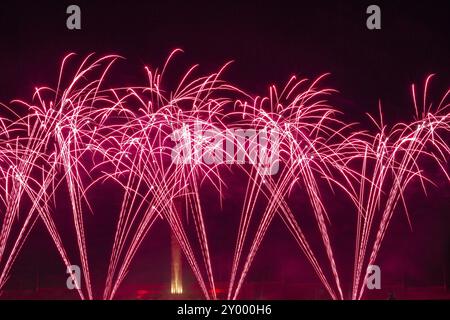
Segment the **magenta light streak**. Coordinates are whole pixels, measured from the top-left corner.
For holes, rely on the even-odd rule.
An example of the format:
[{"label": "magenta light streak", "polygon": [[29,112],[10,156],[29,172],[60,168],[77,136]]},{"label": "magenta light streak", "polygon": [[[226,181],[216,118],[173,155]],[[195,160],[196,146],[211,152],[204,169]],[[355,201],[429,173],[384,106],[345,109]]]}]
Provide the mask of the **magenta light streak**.
[{"label": "magenta light streak", "polygon": [[[182,146],[199,153],[210,144],[209,137],[196,134],[196,127],[217,130],[225,142],[231,129],[240,128],[269,129],[278,131],[280,171],[275,175],[263,175],[256,165],[232,164],[246,174],[246,191],[239,222],[230,273],[227,299],[237,299],[254,259],[274,217],[279,214],[332,299],[345,299],[331,231],[333,218],[329,213],[321,195],[336,188],[342,189],[354,205],[356,230],[352,294],[352,299],[362,299],[364,292],[364,280],[366,267],[375,262],[395,209],[401,204],[411,225],[411,218],[404,195],[405,188],[412,183],[419,183],[424,189],[428,180],[419,160],[423,158],[431,159],[450,181],[446,164],[450,149],[444,134],[450,130],[448,92],[437,102],[427,97],[432,75],[426,79],[421,100],[415,86],[411,88],[416,119],[409,123],[399,123],[390,129],[384,124],[380,105],[380,121],[373,120],[377,129],[373,134],[341,120],[340,112],[326,101],[335,90],[322,87],[324,75],[312,81],[292,77],[284,87],[270,86],[267,95],[255,97],[220,78],[228,65],[209,75],[195,77],[196,67],[190,67],[175,86],[165,82],[164,74],[170,69],[172,58],[181,50],[174,50],[161,70],[146,68],[147,84],[143,86],[104,88],[104,81],[118,56],[112,55],[96,58],[92,55],[87,56],[73,74],[66,69],[72,54],[64,58],[56,89],[37,88],[30,102],[16,100],[11,106],[1,105],[4,116],[0,118],[0,222],[0,289],[4,286],[10,275],[14,263],[36,222],[41,219],[49,233],[65,265],[80,260],[84,281],[79,293],[81,299],[94,299],[86,234],[86,216],[95,208],[89,201],[89,190],[100,183],[115,183],[122,187],[123,193],[103,294],[103,299],[113,299],[131,268],[136,253],[156,221],[161,218],[169,225],[206,299],[217,299],[212,256],[208,240],[215,235],[208,232],[200,187],[206,181],[213,186],[222,204],[224,189],[229,188],[224,181],[225,163],[209,165],[197,160],[178,165],[171,160],[171,134],[176,130],[185,130]],[[287,201],[294,190],[304,190],[310,202],[323,248],[313,247],[304,232],[299,217],[304,213],[292,211]],[[65,219],[73,222],[78,250],[78,257],[69,257],[66,248],[67,234],[63,237],[55,217],[55,207],[60,200],[55,193],[64,187],[68,190],[71,211]],[[260,219],[255,216],[256,201],[263,201],[266,205]],[[197,244],[188,238],[188,228],[194,228]],[[186,217],[177,214],[176,203],[182,204]],[[317,259],[319,250],[325,250],[326,263]],[[320,181],[325,181],[329,189],[319,188]]]}]

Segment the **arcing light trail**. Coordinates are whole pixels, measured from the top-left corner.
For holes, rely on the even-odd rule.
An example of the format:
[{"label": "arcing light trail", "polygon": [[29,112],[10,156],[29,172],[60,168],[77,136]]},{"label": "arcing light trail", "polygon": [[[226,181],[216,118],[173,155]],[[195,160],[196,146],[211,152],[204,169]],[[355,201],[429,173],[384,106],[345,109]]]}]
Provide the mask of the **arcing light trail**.
[{"label": "arcing light trail", "polygon": [[[81,298],[94,298],[86,233],[86,217],[97,209],[89,200],[90,188],[106,182],[119,184],[123,191],[103,294],[104,299],[113,299],[131,268],[135,255],[156,221],[162,219],[167,222],[206,299],[217,299],[212,256],[208,240],[214,235],[208,231],[200,187],[206,182],[213,186],[222,204],[225,189],[224,174],[231,172],[225,162],[209,164],[199,161],[173,162],[173,132],[181,132],[181,149],[212,154],[215,147],[208,135],[199,134],[198,126],[218,133],[220,143],[230,138],[229,133],[236,129],[270,130],[277,133],[277,141],[269,141],[270,147],[276,142],[279,170],[273,175],[265,175],[257,163],[234,162],[232,166],[246,173],[247,186],[239,222],[229,280],[228,299],[237,299],[253,261],[274,217],[279,215],[332,299],[345,298],[337,256],[330,233],[334,216],[328,213],[322,194],[341,188],[354,206],[356,227],[352,299],[362,299],[364,292],[365,269],[375,262],[392,217],[400,202],[411,224],[404,192],[410,183],[420,183],[424,190],[428,181],[422,159],[431,159],[450,181],[445,162],[450,152],[448,137],[450,129],[448,90],[440,101],[428,101],[427,92],[433,76],[426,79],[422,97],[416,87],[411,87],[416,119],[410,123],[398,123],[390,130],[383,122],[381,110],[379,122],[373,119],[378,131],[372,134],[356,129],[357,125],[343,122],[338,111],[326,101],[335,90],[321,87],[324,75],[313,81],[292,77],[282,89],[271,85],[267,96],[253,97],[220,78],[227,65],[211,75],[194,77],[196,67],[190,68],[173,88],[164,79],[175,49],[161,71],[146,68],[148,82],[146,86],[105,88],[104,81],[118,56],[111,55],[95,59],[93,55],[87,56],[73,74],[66,70],[71,54],[64,59],[56,89],[37,88],[31,102],[15,101],[11,106],[3,105],[0,126],[1,229],[0,234],[0,289],[5,285],[18,255],[37,221],[41,219],[54,242],[65,266],[80,260],[84,279],[83,286],[78,291]],[[301,216],[305,212],[295,212],[289,206],[292,192],[304,192],[310,202],[322,244],[314,247],[302,229]],[[67,235],[63,236],[56,217],[62,215],[74,225],[78,256],[70,256],[66,249]],[[72,212],[56,212],[60,201],[69,201]],[[262,214],[256,214],[258,200],[266,203]],[[195,229],[197,245],[188,236],[189,228]],[[61,190],[67,190],[68,199],[57,195]],[[317,258],[322,251],[328,261]],[[250,158],[253,150],[247,150],[245,156]]]}]

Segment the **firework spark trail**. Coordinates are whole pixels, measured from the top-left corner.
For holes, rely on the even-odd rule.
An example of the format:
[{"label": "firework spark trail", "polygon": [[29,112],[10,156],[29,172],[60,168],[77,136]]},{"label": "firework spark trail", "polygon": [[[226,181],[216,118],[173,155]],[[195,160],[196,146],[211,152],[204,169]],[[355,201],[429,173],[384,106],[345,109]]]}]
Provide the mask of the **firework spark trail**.
[{"label": "firework spark trail", "polygon": [[[50,209],[47,204],[47,200],[41,207],[41,200],[45,195],[45,191],[49,184],[49,180],[45,178],[44,171],[42,175],[44,181],[41,182],[33,178],[29,175],[19,174],[22,172],[29,174],[35,163],[28,161],[34,160],[38,157],[37,153],[32,149],[25,148],[22,155],[21,153],[14,161],[20,161],[23,171],[17,171],[14,176],[15,181],[19,181],[21,191],[12,195],[13,201],[18,205],[24,193],[28,195],[34,206],[26,212],[27,217],[24,224],[21,226],[19,234],[8,257],[8,259],[1,273],[0,282],[2,286],[3,286],[7,279],[12,265],[17,255],[31,230],[37,216],[33,215],[35,211],[38,211],[55,243],[60,253],[67,265],[70,265],[66,254],[59,237],[55,230],[54,226],[49,218]],[[32,188],[37,186],[37,192]],[[81,297],[83,298],[83,293],[79,291]]]},{"label": "firework spark trail", "polygon": [[[22,125],[26,122],[19,118],[18,123],[12,123],[3,133],[6,137],[6,142],[7,148],[3,149],[2,155],[6,155],[8,159],[9,165],[5,179],[5,187],[3,190],[6,194],[1,198],[5,200],[6,211],[2,226],[1,238],[2,240],[0,259],[3,255],[6,244],[10,236],[14,221],[17,220],[19,225],[19,207],[25,193],[32,198],[35,193],[31,186],[35,187],[40,185],[39,181],[30,177],[30,173],[35,167],[34,161],[40,157],[40,154],[29,148],[23,148],[22,143],[19,143],[19,138],[10,137],[12,133],[16,134],[25,130]],[[23,223],[20,221],[19,233],[10,252],[7,257],[8,258],[1,273],[0,280],[0,287],[4,285],[12,265],[25,240],[36,220],[35,211],[36,202],[34,202],[34,206],[25,213],[26,217]],[[12,143],[16,148],[11,148]]]},{"label": "firework spark trail", "polygon": [[[178,219],[173,220],[176,214],[172,207],[167,208],[173,201],[172,197],[176,197],[176,188],[173,187],[169,188],[168,185],[176,186],[175,181],[171,178],[165,180],[163,175],[162,181],[156,180],[149,181],[147,185],[153,186],[156,183],[159,187],[155,188],[157,193],[150,202],[147,201],[150,191],[140,197],[144,200],[138,204],[138,209],[133,209],[134,203],[137,199],[136,187],[131,184],[126,185],[126,193],[124,203],[128,207],[129,198],[133,197],[128,210],[125,206],[121,211],[121,216],[126,220],[133,214],[132,222],[124,224],[119,222],[116,237],[116,243],[113,250],[105,293],[105,298],[110,299],[112,298],[125,275],[133,257],[142,241],[156,218],[161,214],[165,216],[169,222],[176,236],[182,247],[186,252],[187,259],[192,265],[195,274],[199,276],[196,265],[192,258],[192,251],[187,243],[186,237]],[[138,222],[137,231],[131,233],[131,225],[137,216],[136,213],[140,210],[149,210],[151,214],[144,213],[144,219]],[[112,278],[118,263],[119,256],[126,249],[124,261],[121,265],[116,281],[112,284]],[[124,240],[130,232],[132,237],[131,243],[127,250],[124,246]],[[143,177],[161,177],[161,175],[155,175],[153,172],[147,175],[143,174],[139,177],[139,185],[142,181]],[[157,212],[160,207],[162,212]]]},{"label": "firework spark trail", "polygon": [[[260,105],[256,108],[262,115],[255,118],[261,121],[267,121],[264,126],[276,125],[278,131],[283,132],[281,145],[285,145],[287,157],[284,161],[287,169],[281,173],[277,183],[271,185],[269,201],[258,228],[237,287],[233,296],[231,296],[232,287],[237,270],[243,243],[258,192],[260,192],[262,184],[253,179],[252,192],[247,192],[253,199],[246,199],[247,207],[243,210],[240,230],[238,238],[230,284],[229,297],[236,298],[251,263],[272,219],[292,187],[292,181],[298,182],[303,181],[313,207],[319,228],[341,299],[342,292],[325,220],[324,206],[320,198],[317,184],[313,175],[312,170],[320,172],[323,176],[327,176],[328,166],[335,165],[330,156],[326,156],[322,150],[332,150],[331,146],[326,147],[325,141],[330,140],[330,135],[337,135],[342,124],[332,117],[335,111],[322,100],[313,101],[317,98],[321,98],[332,90],[315,90],[315,86],[320,78],[305,91],[300,92],[287,107],[282,107],[277,91],[273,86],[270,91],[270,98],[261,99],[262,102],[269,101],[271,110],[278,109],[279,114],[283,115],[288,119],[271,119]],[[324,275],[297,224],[292,224],[292,218],[287,210],[282,209],[282,215],[283,219],[290,229],[318,275],[333,298],[337,297]],[[305,80],[297,81],[291,80],[283,91],[288,93],[288,97],[293,94]],[[349,143],[349,140],[345,140],[339,145],[333,146],[337,149],[343,148],[342,143]],[[337,130],[326,123],[339,124]]]},{"label": "firework spark trail", "polygon": [[[17,101],[28,109],[29,114],[17,120],[13,125],[20,128],[26,126],[22,131],[27,133],[23,140],[22,153],[15,159],[25,164],[19,172],[29,197],[34,204],[28,215],[38,211],[51,235],[66,265],[71,265],[68,258],[50,212],[49,201],[51,197],[55,201],[56,186],[61,185],[61,179],[65,179],[69,192],[81,261],[88,297],[92,299],[92,292],[87,254],[84,225],[83,226],[82,199],[89,206],[85,197],[79,171],[88,172],[79,159],[87,149],[83,140],[92,136],[89,122],[96,119],[92,117],[97,111],[93,111],[92,106],[94,102],[100,100],[97,96],[102,79],[117,56],[107,56],[94,61],[89,65],[89,56],[85,59],[72,80],[65,90],[60,91],[62,70],[65,62],[70,55],[64,59],[57,88],[54,92],[48,88],[37,88],[35,94],[37,104]],[[109,62],[97,80],[83,85],[79,83],[93,70],[102,65],[105,61]],[[32,185],[36,171],[42,165],[42,182]],[[4,278],[16,255],[12,255],[7,268],[3,270],[2,277]],[[27,232],[25,228],[21,230],[17,240],[24,241],[22,236]],[[47,93],[54,96],[53,101],[47,102],[45,97]],[[21,247],[20,242],[15,241],[14,250]],[[19,192],[16,202],[22,201],[22,196]],[[80,297],[85,297],[79,289]],[[4,222],[3,228],[9,224]],[[28,226],[30,217],[26,220]]]},{"label": "firework spark trail", "polygon": [[[10,236],[14,221],[18,219],[18,215],[20,202],[19,200],[24,191],[26,186],[18,167],[21,167],[17,160],[17,155],[21,152],[16,138],[16,143],[10,140],[10,135],[13,131],[9,126],[5,126],[8,121],[2,119],[3,129],[1,136],[5,135],[8,142],[6,143],[7,147],[1,149],[1,160],[2,164],[6,164],[7,169],[1,168],[2,178],[2,193],[1,197],[5,210],[5,214],[2,225],[0,236],[0,263],[4,255],[6,244]],[[29,231],[30,223],[32,228],[35,219],[32,219],[32,214],[27,214],[25,220],[22,224],[21,231],[13,248],[8,255],[0,277],[0,289],[4,284],[8,277],[9,271],[14,260]],[[14,143],[15,148],[12,148],[10,142]]]},{"label": "firework spark trail", "polygon": [[[83,130],[89,129],[90,121],[96,121],[92,117],[92,105],[97,99],[96,97],[103,79],[109,68],[117,58],[117,56],[106,56],[91,62],[89,60],[91,56],[88,56],[81,64],[72,81],[66,89],[62,92],[59,102],[58,99],[59,83],[55,95],[55,100],[59,103],[54,103],[47,112],[44,104],[44,110],[48,115],[49,122],[43,126],[56,139],[58,149],[55,151],[60,153],[58,161],[62,164],[63,173],[66,179],[66,184],[68,189],[72,207],[73,216],[83,273],[89,298],[93,299],[88,260],[82,209],[82,200],[84,192],[79,170],[87,172],[80,160],[82,155],[86,149],[82,140],[84,137]],[[100,71],[99,78],[83,86],[80,82],[91,72],[104,63],[104,69]],[[67,137],[63,132],[67,131]],[[88,205],[87,199],[84,199]],[[49,135],[47,139],[51,139]]]},{"label": "firework spark trail", "polygon": [[[415,87],[411,86],[417,120],[409,124],[402,123],[396,124],[389,135],[385,135],[385,127],[381,116],[381,123],[377,125],[382,131],[374,137],[373,142],[374,147],[364,153],[360,187],[358,217],[352,299],[361,299],[365,289],[365,283],[361,282],[367,250],[369,246],[369,237],[373,232],[376,236],[366,265],[373,264],[378,254],[383,239],[398,203],[401,199],[406,216],[411,227],[411,221],[404,195],[405,188],[415,179],[419,179],[424,191],[426,192],[424,181],[432,182],[423,174],[423,170],[418,161],[425,158],[431,159],[449,180],[449,177],[444,165],[450,152],[449,144],[438,134],[450,131],[449,115],[447,109],[449,105],[447,101],[449,91],[444,95],[435,112],[431,114],[431,102],[428,106],[426,102],[427,88],[432,75],[426,79],[424,93],[422,112],[419,116]],[[367,171],[367,162],[374,162],[372,171]],[[375,216],[380,216],[380,224],[373,225]],[[429,145],[431,145],[432,150],[427,150]]]},{"label": "firework spark trail", "polygon": [[[132,156],[132,163],[124,170],[118,169],[120,173],[126,171],[131,175],[136,175],[140,178],[136,186],[126,185],[127,194],[132,198],[131,204],[122,208],[119,218],[104,297],[111,298],[122,280],[131,261],[143,237],[133,238],[129,246],[125,249],[124,242],[131,229],[131,223],[137,222],[139,234],[145,236],[149,229],[149,225],[143,220],[136,219],[136,211],[132,208],[135,201],[148,201],[147,197],[154,198],[159,203],[160,213],[165,217],[187,257],[204,293],[207,298],[210,291],[214,299],[216,293],[204,220],[199,196],[198,177],[203,175],[212,181],[211,173],[215,172],[209,168],[204,168],[193,161],[190,166],[179,166],[167,161],[171,157],[163,145],[169,134],[164,132],[168,127],[172,131],[189,126],[194,128],[199,125],[211,126],[212,115],[216,113],[231,100],[222,98],[215,99],[210,97],[218,91],[235,90],[230,86],[225,85],[217,79],[223,68],[217,73],[206,77],[198,78],[188,83],[187,79],[193,69],[191,68],[184,77],[170,98],[161,91],[162,74],[154,73],[147,69],[150,83],[146,91],[150,93],[149,103],[143,95],[139,95],[138,88],[132,89],[133,95],[144,106],[138,110],[143,112],[143,116],[130,115],[131,119],[125,122],[122,130],[122,136],[118,138],[121,157],[116,160],[120,166]],[[175,198],[185,198],[193,218],[209,283],[209,291],[206,287],[195,257],[180,220],[174,215],[173,202]],[[152,159],[134,155],[126,147],[135,144],[148,146],[147,150],[154,154]],[[146,181],[145,185],[154,186],[153,190],[147,192],[138,200],[136,196],[142,181]],[[114,284],[112,278],[118,264],[119,257],[124,250],[127,254]],[[183,138],[189,146],[193,143],[203,143],[190,138],[190,134]],[[177,106],[187,104],[191,106],[188,112]],[[207,116],[206,120],[198,121],[203,116]],[[153,136],[152,128],[158,133]],[[130,200],[124,199],[124,206]],[[128,221],[130,216],[133,216],[132,222]]]},{"label": "firework spark trail", "polygon": [[[426,179],[419,159],[430,158],[449,179],[444,163],[450,151],[448,143],[440,133],[449,131],[448,90],[434,113],[426,98],[431,76],[426,79],[421,113],[414,86],[412,91],[417,120],[410,124],[397,124],[388,135],[381,115],[380,132],[374,135],[356,130],[336,117],[337,111],[326,102],[326,97],[335,90],[318,87],[323,76],[310,83],[292,77],[279,95],[275,86],[270,87],[269,96],[253,98],[238,88],[220,79],[227,64],[215,73],[197,78],[193,76],[196,66],[191,66],[171,92],[161,81],[171,59],[179,50],[174,50],[161,71],[147,69],[148,86],[101,89],[110,67],[120,57],[111,55],[95,59],[90,55],[84,59],[66,86],[65,64],[72,55],[68,55],[63,61],[56,90],[37,88],[32,103],[17,101],[27,109],[25,117],[7,106],[1,106],[14,119],[0,118],[0,194],[3,218],[0,233],[0,288],[5,284],[15,260],[37,220],[42,219],[66,266],[72,265],[56,223],[57,191],[67,187],[79,255],[86,287],[77,291],[81,298],[93,298],[85,225],[86,213],[93,210],[86,195],[90,188],[106,180],[116,181],[123,189],[123,199],[117,222],[103,298],[112,299],[128,273],[134,256],[157,219],[161,218],[168,223],[187,260],[206,298],[217,299],[200,186],[207,182],[216,190],[222,207],[223,191],[226,186],[223,177],[223,163],[206,164],[201,161],[203,154],[215,152],[209,136],[202,133],[209,130],[218,133],[221,143],[230,139],[229,134],[233,129],[250,128],[277,131],[281,173],[268,177],[259,163],[250,160],[250,166],[238,162],[237,167],[246,174],[248,179],[232,263],[228,294],[229,300],[237,298],[256,254],[274,217],[278,213],[328,292],[332,299],[343,299],[343,294],[330,231],[334,217],[330,216],[322,199],[320,181],[324,181],[332,191],[336,186],[344,191],[356,208],[356,230],[352,293],[352,299],[361,298],[364,292],[364,263],[372,264],[376,258],[396,207],[401,200],[410,226],[411,221],[403,191],[414,180],[419,180],[425,190]],[[309,201],[329,264],[321,264],[300,226],[299,216],[290,209],[288,201],[293,190],[302,186]],[[182,142],[180,149],[187,158],[174,162],[172,145],[175,131]],[[192,217],[200,253],[195,252],[187,231]],[[257,201],[265,201],[267,205],[258,221],[255,216]],[[185,203],[186,218],[181,217],[174,202]],[[254,150],[245,150],[245,144],[237,147],[245,151],[245,158],[251,158]],[[249,233],[250,224],[257,222],[256,234]],[[251,245],[247,252],[243,251],[248,241]],[[375,238],[372,247],[369,240],[373,234]],[[227,160],[235,155],[226,153]]]}]

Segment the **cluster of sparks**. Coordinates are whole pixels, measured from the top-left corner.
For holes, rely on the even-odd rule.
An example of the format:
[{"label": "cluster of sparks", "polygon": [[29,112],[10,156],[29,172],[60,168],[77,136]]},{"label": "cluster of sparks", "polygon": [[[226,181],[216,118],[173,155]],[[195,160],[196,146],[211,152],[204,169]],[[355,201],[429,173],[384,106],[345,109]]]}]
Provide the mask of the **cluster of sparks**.
[{"label": "cluster of sparks", "polygon": [[[63,61],[56,89],[44,87],[36,89],[31,102],[14,101],[9,105],[1,105],[0,132],[0,289],[5,285],[17,257],[37,221],[42,221],[51,237],[65,265],[70,266],[76,260],[81,262],[83,286],[77,290],[82,299],[94,299],[86,234],[86,218],[96,208],[89,200],[89,192],[93,187],[107,182],[118,184],[123,192],[115,233],[103,295],[104,299],[113,299],[132,266],[133,259],[156,220],[161,219],[167,222],[206,299],[218,299],[208,238],[214,235],[208,234],[200,188],[203,183],[211,183],[221,202],[227,185],[223,177],[239,170],[245,173],[247,186],[237,231],[227,295],[227,299],[237,299],[259,248],[275,216],[280,217],[331,297],[344,300],[340,269],[335,260],[335,251],[330,231],[333,216],[328,213],[322,194],[337,188],[343,190],[354,207],[356,228],[353,279],[351,299],[363,298],[367,266],[375,262],[392,216],[402,207],[410,221],[404,191],[411,182],[420,183],[424,189],[429,180],[424,173],[423,159],[433,162],[449,180],[446,160],[450,152],[448,137],[450,122],[448,90],[439,101],[427,101],[427,91],[432,76],[427,77],[423,90],[412,89],[415,118],[409,123],[399,123],[390,129],[383,122],[381,110],[379,120],[372,119],[376,128],[376,133],[356,129],[357,125],[340,121],[340,113],[326,101],[335,90],[321,87],[324,75],[313,81],[292,77],[282,89],[271,86],[267,95],[254,97],[220,78],[226,66],[215,73],[199,77],[194,76],[196,66],[189,69],[180,79],[176,86],[167,86],[163,76],[176,49],[161,70],[145,68],[149,83],[144,86],[104,88],[105,79],[118,56],[111,55],[97,58],[93,55],[87,56],[73,73],[68,75],[65,69],[72,55],[68,55]],[[171,161],[171,133],[182,128],[194,132],[198,125],[223,132],[223,139],[227,139],[226,131],[235,128],[271,129],[279,133],[279,172],[275,175],[263,175],[256,164],[207,164],[196,161],[182,164]],[[309,199],[327,261],[318,260],[318,248],[312,246],[300,223],[302,212],[294,212],[289,205],[291,195],[299,189]],[[66,221],[73,221],[79,257],[71,257],[67,251],[64,238],[56,220],[61,214]],[[72,210],[68,213],[58,212],[59,190],[65,190]],[[185,143],[199,146],[208,145],[208,137],[191,134]],[[196,231],[195,247],[186,230],[192,226]],[[265,201],[264,211],[255,215],[257,201]],[[180,206],[186,214],[187,219],[180,214]]]}]

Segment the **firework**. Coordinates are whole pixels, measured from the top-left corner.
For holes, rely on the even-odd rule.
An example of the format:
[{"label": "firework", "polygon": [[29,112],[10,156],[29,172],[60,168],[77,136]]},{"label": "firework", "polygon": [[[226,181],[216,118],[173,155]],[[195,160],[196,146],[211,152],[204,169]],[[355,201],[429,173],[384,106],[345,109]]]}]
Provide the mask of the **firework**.
[{"label": "firework", "polygon": [[[421,102],[417,97],[417,89],[412,87],[415,120],[410,123],[398,123],[390,131],[384,123],[380,106],[380,121],[374,121],[378,132],[360,130],[358,125],[344,122],[339,111],[328,102],[335,91],[322,85],[326,74],[312,81],[292,77],[282,89],[271,86],[266,96],[254,96],[221,79],[228,63],[211,75],[196,76],[195,66],[188,69],[175,84],[164,80],[172,59],[181,50],[174,50],[161,70],[146,68],[147,82],[144,86],[107,87],[104,83],[111,67],[120,57],[113,55],[97,58],[90,54],[73,72],[67,71],[72,55],[68,55],[63,61],[56,89],[44,87],[36,89],[31,102],[16,100],[10,106],[2,105],[4,115],[0,120],[0,178],[1,182],[0,289],[7,281],[15,260],[37,221],[42,220],[66,266],[80,260],[85,284],[78,292],[81,298],[94,299],[86,234],[86,218],[96,207],[89,200],[89,192],[95,186],[113,182],[121,187],[122,196],[103,294],[103,299],[113,299],[127,274],[137,252],[158,218],[168,223],[177,255],[183,254],[206,299],[218,299],[209,240],[212,236],[206,223],[201,186],[207,183],[216,191],[218,201],[222,204],[227,186],[224,179],[230,165],[245,173],[246,190],[239,223],[236,227],[236,240],[231,267],[227,299],[237,299],[255,256],[275,216],[279,215],[332,299],[344,299],[340,269],[330,231],[334,217],[328,213],[323,194],[339,187],[354,205],[356,230],[352,298],[359,299],[363,297],[365,270],[375,261],[395,210],[401,203],[411,224],[404,192],[408,185],[419,182],[423,189],[428,181],[420,160],[428,158],[449,178],[445,165],[450,149],[445,135],[449,131],[448,90],[434,108],[426,95],[432,75],[426,79]],[[301,214],[290,209],[289,202],[297,189],[304,193],[310,202],[326,258],[325,263],[318,258],[320,248],[314,247],[302,229]],[[63,237],[57,219],[57,204],[64,200],[56,194],[66,189],[72,212],[64,214],[64,220],[73,223],[78,251],[77,256],[70,256],[66,249],[67,236]],[[264,201],[265,207],[260,215],[255,215],[257,201]],[[188,238],[190,227],[195,230],[196,240]]]}]

